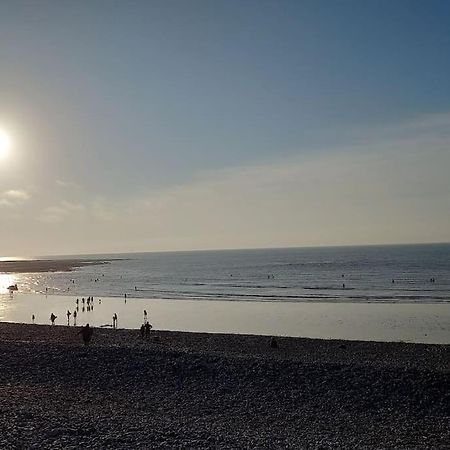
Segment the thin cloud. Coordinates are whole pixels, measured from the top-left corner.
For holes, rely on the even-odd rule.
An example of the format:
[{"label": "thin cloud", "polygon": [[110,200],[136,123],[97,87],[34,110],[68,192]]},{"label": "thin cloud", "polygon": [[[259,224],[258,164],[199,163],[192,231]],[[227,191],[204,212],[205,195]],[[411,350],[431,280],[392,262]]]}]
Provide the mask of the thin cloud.
[{"label": "thin cloud", "polygon": [[31,197],[30,196],[26,191],[22,190],[10,190],[3,192],[2,196],[4,197],[2,198],[8,198],[14,200],[27,200]]},{"label": "thin cloud", "polygon": [[61,222],[67,218],[77,214],[83,213],[85,210],[85,206],[81,204],[68,202],[69,201],[61,201],[60,204],[46,207],[43,211],[38,218],[41,222],[48,223],[57,223]]},{"label": "thin cloud", "polygon": [[75,188],[73,189],[78,189],[81,187],[78,183],[71,181],[67,181],[59,179],[58,178],[55,182],[55,184],[59,187],[68,189]]},{"label": "thin cloud", "polygon": [[[113,249],[117,251],[172,250],[349,244],[367,244],[450,241],[450,178],[447,173],[450,166],[450,115],[448,120],[425,120],[415,126],[403,126],[395,133],[382,130],[377,138],[374,131],[366,141],[338,147],[332,146],[319,152],[271,163],[205,172],[194,180],[164,189],[148,191],[145,195],[123,194],[120,198],[95,195],[82,196],[75,202],[56,200],[43,209],[34,204],[24,213],[39,217],[40,223],[34,222],[33,235],[40,236],[40,244],[70,253],[83,248],[85,252]],[[12,200],[0,196],[0,203]],[[28,230],[23,224],[25,237]]]},{"label": "thin cloud", "polygon": [[24,202],[30,199],[30,195],[26,191],[22,190],[16,190],[7,190],[0,194],[0,207],[14,208],[20,206]]},{"label": "thin cloud", "polygon": [[15,204],[9,200],[4,198],[0,198],[0,207],[13,207]]}]

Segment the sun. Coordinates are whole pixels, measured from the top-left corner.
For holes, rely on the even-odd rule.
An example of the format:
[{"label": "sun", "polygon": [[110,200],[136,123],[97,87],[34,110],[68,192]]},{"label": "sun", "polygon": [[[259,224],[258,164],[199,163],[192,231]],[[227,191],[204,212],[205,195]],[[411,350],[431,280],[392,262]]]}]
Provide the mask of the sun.
[{"label": "sun", "polygon": [[4,158],[8,155],[11,148],[11,139],[10,137],[4,130],[0,129],[0,158]]}]

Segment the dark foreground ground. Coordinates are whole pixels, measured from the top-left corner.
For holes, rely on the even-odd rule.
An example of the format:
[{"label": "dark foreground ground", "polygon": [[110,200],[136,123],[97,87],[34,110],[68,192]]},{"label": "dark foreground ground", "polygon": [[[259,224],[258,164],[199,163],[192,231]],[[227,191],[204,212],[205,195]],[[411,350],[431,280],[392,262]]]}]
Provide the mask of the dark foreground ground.
[{"label": "dark foreground ground", "polygon": [[155,332],[149,340],[142,340],[138,332],[119,330],[96,330],[91,347],[84,348],[75,328],[0,323],[0,448],[121,448],[125,449],[146,448],[183,449],[368,448],[450,448],[450,346],[408,344],[330,341],[290,338],[278,338],[279,349],[270,349],[267,337]]}]

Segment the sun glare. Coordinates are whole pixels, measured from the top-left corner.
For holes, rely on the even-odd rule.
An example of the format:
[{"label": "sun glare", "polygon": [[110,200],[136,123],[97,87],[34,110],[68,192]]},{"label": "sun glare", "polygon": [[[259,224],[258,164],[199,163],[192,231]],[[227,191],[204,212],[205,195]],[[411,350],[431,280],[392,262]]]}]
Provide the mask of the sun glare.
[{"label": "sun glare", "polygon": [[10,137],[4,130],[0,129],[0,157],[2,158],[7,156],[10,150],[11,146],[11,141]]}]

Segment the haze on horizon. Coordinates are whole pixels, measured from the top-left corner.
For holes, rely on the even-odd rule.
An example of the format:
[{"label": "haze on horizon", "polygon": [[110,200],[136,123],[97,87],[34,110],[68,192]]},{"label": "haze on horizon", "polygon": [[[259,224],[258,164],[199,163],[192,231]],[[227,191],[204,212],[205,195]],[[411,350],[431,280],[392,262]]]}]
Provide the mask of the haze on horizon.
[{"label": "haze on horizon", "polygon": [[6,1],[0,2],[0,147],[0,255],[74,254],[172,250],[396,243],[450,242],[450,57],[450,2],[437,0],[359,1],[151,1],[120,2],[100,1]]}]

